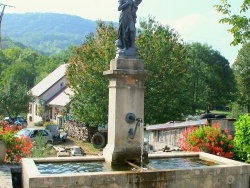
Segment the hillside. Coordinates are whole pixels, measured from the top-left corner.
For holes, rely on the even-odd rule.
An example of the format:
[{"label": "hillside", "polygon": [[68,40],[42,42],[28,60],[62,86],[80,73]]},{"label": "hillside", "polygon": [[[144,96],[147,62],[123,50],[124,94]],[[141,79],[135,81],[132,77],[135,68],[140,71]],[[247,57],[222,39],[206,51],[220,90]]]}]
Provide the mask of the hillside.
[{"label": "hillside", "polygon": [[53,54],[61,50],[73,45],[80,45],[83,43],[85,36],[89,34],[90,32],[94,32],[96,28],[96,22],[82,18],[78,16],[68,15],[64,14],[48,13],[26,13],[24,14],[5,14],[2,21],[2,34],[3,38],[9,38],[13,41],[17,43],[21,43],[25,45],[25,46],[29,46],[46,54]]}]

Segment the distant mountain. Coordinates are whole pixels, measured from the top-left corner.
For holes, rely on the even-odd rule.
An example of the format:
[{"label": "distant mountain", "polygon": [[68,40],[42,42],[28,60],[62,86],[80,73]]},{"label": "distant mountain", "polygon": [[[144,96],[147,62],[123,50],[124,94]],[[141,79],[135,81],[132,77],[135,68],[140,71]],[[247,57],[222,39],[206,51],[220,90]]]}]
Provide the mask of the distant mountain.
[{"label": "distant mountain", "polygon": [[76,45],[78,46],[82,44],[86,35],[87,35],[91,32],[95,32],[96,26],[96,22],[82,18],[78,16],[68,15],[64,14],[48,13],[26,13],[24,14],[4,14],[2,22],[2,36],[8,38],[17,43],[21,43],[25,45],[49,55],[61,51],[69,46]]}]

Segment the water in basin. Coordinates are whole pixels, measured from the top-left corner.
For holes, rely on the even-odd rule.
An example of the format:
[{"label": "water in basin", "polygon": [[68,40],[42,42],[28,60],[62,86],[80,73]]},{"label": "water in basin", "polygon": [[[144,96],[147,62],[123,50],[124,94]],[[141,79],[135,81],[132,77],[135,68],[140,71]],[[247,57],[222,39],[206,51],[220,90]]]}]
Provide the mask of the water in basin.
[{"label": "water in basin", "polygon": [[[65,162],[61,163],[57,162],[49,163],[36,163],[36,165],[38,169],[41,174],[56,174],[75,173],[98,172],[122,171],[129,171],[134,169],[135,168],[129,165],[130,164],[118,165],[111,165],[103,161],[96,161],[94,162]],[[149,162],[148,166],[152,167],[152,168],[157,170],[170,169],[178,169],[183,168],[181,169],[192,168],[201,168],[209,166],[217,165],[217,164],[209,161],[205,161],[200,159],[197,157],[189,157],[183,158],[178,157],[174,158],[166,158],[154,159],[150,159]]]},{"label": "water in basin", "polygon": [[176,157],[174,158],[168,158],[154,159],[150,159],[149,162],[149,166],[150,166],[157,170],[175,169],[179,169],[196,168],[203,168],[205,167],[219,165],[215,163],[214,162],[202,160],[197,157],[188,157],[184,158],[180,157]]},{"label": "water in basin", "polygon": [[97,161],[93,162],[63,162],[43,163],[36,163],[36,165],[38,169],[41,174],[58,174],[77,173],[96,172],[100,172],[119,171],[127,171],[132,169],[130,165],[111,165],[106,163],[102,161]]}]

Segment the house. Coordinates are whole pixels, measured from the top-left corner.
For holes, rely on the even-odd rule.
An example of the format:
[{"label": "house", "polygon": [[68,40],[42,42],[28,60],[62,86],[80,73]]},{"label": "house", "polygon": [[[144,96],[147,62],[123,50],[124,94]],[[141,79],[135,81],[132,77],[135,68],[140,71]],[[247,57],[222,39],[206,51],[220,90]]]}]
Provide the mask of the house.
[{"label": "house", "polygon": [[61,125],[62,121],[62,115],[66,105],[71,101],[69,97],[73,95],[73,92],[67,86],[67,80],[65,74],[68,64],[62,64],[51,73],[45,78],[32,88],[30,91],[34,97],[34,101],[29,104],[29,112],[27,116],[28,121],[35,123],[42,121],[52,121]]},{"label": "house", "polygon": [[208,124],[211,125],[218,122],[222,131],[226,129],[226,127],[233,136],[235,131],[233,124],[235,121],[235,119],[230,119],[222,118],[224,119],[210,118],[207,119],[201,119],[185,121],[181,122],[179,121],[168,122],[168,123],[152,125],[146,126],[146,130],[145,130],[144,135],[145,141],[146,139],[148,143],[148,147],[150,147],[146,149],[150,152],[150,151],[165,150],[165,148],[168,148],[168,150],[179,150],[179,140],[181,133],[189,127],[192,126],[197,126],[204,125]]}]

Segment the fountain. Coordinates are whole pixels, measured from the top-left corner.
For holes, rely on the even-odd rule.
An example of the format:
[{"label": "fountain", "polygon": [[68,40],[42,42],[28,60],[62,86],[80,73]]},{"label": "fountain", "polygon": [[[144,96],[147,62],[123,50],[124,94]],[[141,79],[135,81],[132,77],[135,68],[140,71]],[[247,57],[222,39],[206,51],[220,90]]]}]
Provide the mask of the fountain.
[{"label": "fountain", "polygon": [[[231,187],[249,187],[249,174],[250,166],[246,164],[205,153],[173,153],[149,154],[143,150],[143,131],[144,109],[144,81],[149,72],[144,69],[144,62],[137,57],[137,49],[134,43],[135,35],[135,13],[141,0],[123,0],[119,2],[118,10],[122,11],[120,19],[120,24],[118,40],[116,41],[117,51],[116,58],[110,61],[110,70],[104,71],[104,75],[108,77],[109,81],[109,103],[108,126],[108,142],[103,151],[103,156],[96,157],[50,158],[41,159],[37,158],[33,159],[22,159],[22,175],[24,188],[75,187],[86,187],[119,188],[142,187],[140,188],[157,187],[183,188],[190,187],[218,187],[222,188]],[[122,165],[127,164],[138,170],[127,170],[127,166],[125,170],[111,170],[108,166],[105,171],[91,171],[75,173],[57,174],[41,173],[36,165],[39,163],[50,163],[53,162],[79,162],[83,163],[100,162],[104,165]],[[181,158],[192,157],[197,157],[198,159],[217,163],[213,166],[199,167],[193,166],[185,168],[169,168],[167,167],[158,169],[148,165],[145,171],[143,162],[150,164],[150,159],[157,159],[174,158],[178,157]]]}]

